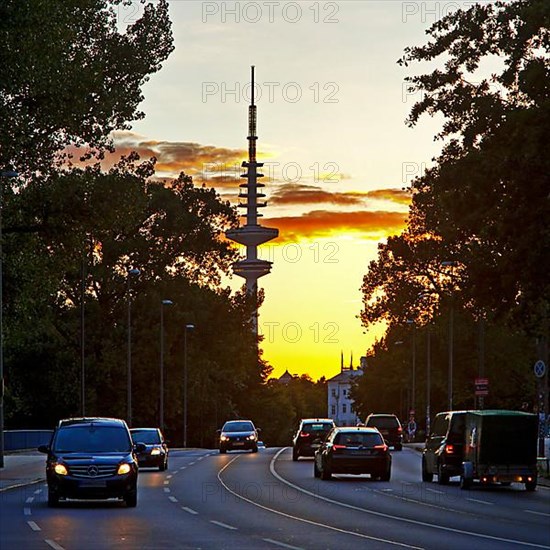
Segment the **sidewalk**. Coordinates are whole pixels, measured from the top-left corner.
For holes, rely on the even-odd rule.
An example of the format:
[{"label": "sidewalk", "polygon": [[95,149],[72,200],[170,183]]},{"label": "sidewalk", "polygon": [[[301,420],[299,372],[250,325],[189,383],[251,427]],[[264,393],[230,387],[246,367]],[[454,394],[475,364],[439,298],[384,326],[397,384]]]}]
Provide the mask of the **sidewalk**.
[{"label": "sidewalk", "polygon": [[0,469],[0,493],[7,490],[17,487],[45,481],[45,467],[46,455],[35,451],[27,451],[18,453],[8,454],[4,456],[4,467]]}]

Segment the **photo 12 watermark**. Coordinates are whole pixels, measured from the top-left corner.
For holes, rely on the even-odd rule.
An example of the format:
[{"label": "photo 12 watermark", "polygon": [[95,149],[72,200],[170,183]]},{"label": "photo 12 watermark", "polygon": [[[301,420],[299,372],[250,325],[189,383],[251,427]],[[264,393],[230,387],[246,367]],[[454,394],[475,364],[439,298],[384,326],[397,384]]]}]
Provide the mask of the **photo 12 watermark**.
[{"label": "photo 12 watermark", "polygon": [[291,344],[295,344],[307,340],[316,344],[336,344],[340,343],[338,336],[340,328],[337,322],[313,322],[311,325],[307,326],[295,321],[290,321],[283,323],[276,321],[265,321],[259,325],[260,333],[264,338],[264,341],[271,344],[280,341]]},{"label": "photo 12 watermark", "polygon": [[[338,95],[340,88],[336,82],[315,82],[308,84],[301,84],[295,81],[283,82],[269,81],[261,83],[255,82],[254,87],[254,101],[259,103],[263,100],[272,103],[279,101],[290,103],[297,103],[303,100],[315,103],[324,103],[328,104],[339,103]],[[201,99],[203,103],[214,101],[224,103],[231,101],[235,103],[252,103],[252,84],[248,82],[222,82],[206,81],[201,83]]]},{"label": "photo 12 watermark", "polygon": [[338,2],[326,1],[307,2],[285,1],[239,2],[207,1],[202,3],[202,23],[242,23],[249,24],[282,22],[288,24],[295,24],[304,21],[323,24],[333,24],[341,22],[338,17],[340,6]]},{"label": "photo 12 watermark", "polygon": [[338,254],[341,250],[337,243],[332,241],[323,243],[316,242],[306,245],[295,243],[287,243],[283,245],[267,244],[263,245],[258,248],[258,258],[264,260],[272,262],[277,262],[281,261],[292,264],[296,264],[302,261],[327,264],[339,264]]},{"label": "photo 12 watermark", "polygon": [[402,22],[405,23],[415,20],[430,24],[435,22],[450,14],[454,13],[460,10],[467,10],[472,6],[476,5],[476,1],[403,1],[401,4],[402,8],[401,13]]}]

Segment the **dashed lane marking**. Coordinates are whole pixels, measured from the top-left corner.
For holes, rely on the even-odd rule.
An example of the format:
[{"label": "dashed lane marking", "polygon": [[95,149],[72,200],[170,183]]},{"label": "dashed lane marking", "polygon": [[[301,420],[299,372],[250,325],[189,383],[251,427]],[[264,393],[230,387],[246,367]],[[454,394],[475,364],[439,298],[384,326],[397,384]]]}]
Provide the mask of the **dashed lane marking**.
[{"label": "dashed lane marking", "polygon": [[550,515],[549,513],[545,513],[531,510],[524,510],[524,512],[547,517],[550,517]]},{"label": "dashed lane marking", "polygon": [[170,496],[168,497],[170,501],[174,502],[178,502],[176,497],[172,496]]},{"label": "dashed lane marking", "polygon": [[39,531],[42,529],[33,521],[27,521],[27,523],[32,530],[35,531]]},{"label": "dashed lane marking", "polygon": [[23,512],[24,510],[24,515],[28,516],[31,515],[31,509],[28,507],[24,507]]},{"label": "dashed lane marking", "polygon": [[293,546],[282,542],[267,538],[262,539],[266,542],[285,548],[293,550],[304,550],[300,547]]},{"label": "dashed lane marking", "polygon": [[34,501],[34,497],[29,497],[26,499],[26,503],[32,503]]},{"label": "dashed lane marking", "polygon": [[184,506],[181,507],[181,508],[188,513],[192,514],[193,515],[198,515],[198,512],[188,507]]},{"label": "dashed lane marking", "polygon": [[45,541],[49,546],[55,550],[65,550],[64,547],[63,547],[54,541],[50,539],[46,539]]},{"label": "dashed lane marking", "polygon": [[477,499],[471,498],[467,498],[465,499],[471,502],[488,505],[494,505],[494,503]]},{"label": "dashed lane marking", "polygon": [[166,487],[165,486],[164,491],[165,493],[169,493],[171,492],[170,488]]},{"label": "dashed lane marking", "polygon": [[215,520],[210,520],[210,523],[214,524],[226,529],[231,530],[237,530],[237,527],[232,526]]}]

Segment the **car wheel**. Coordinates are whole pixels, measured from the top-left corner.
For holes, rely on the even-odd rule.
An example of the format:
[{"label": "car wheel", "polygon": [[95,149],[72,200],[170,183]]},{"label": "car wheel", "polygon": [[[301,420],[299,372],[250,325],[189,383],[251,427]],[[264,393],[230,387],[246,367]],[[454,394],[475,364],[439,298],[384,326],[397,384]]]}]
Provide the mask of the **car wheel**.
[{"label": "car wheel", "polygon": [[321,468],[320,476],[322,480],[330,480],[332,477],[332,473],[330,469],[324,465],[323,466],[322,470]]},{"label": "car wheel", "polygon": [[432,482],[433,480],[433,473],[429,473],[427,470],[427,467],[425,459],[423,457],[422,462],[422,481],[425,482]]},{"label": "car wheel", "polygon": [[439,465],[438,470],[438,483],[441,485],[445,485],[449,484],[450,478],[449,474],[445,473],[441,465]]},{"label": "car wheel", "polygon": [[124,500],[126,504],[127,507],[136,507],[137,505],[137,489],[135,489],[128,491],[124,496]]},{"label": "car wheel", "polygon": [[316,461],[314,459],[314,469],[313,467],[314,477],[316,478],[320,478],[321,474],[317,465]]},{"label": "car wheel", "polygon": [[398,445],[394,445],[396,446],[394,447],[396,451],[402,451],[402,444],[396,444]]},{"label": "car wheel", "polygon": [[466,490],[470,489],[472,482],[472,480],[471,479],[466,477],[463,475],[461,475],[460,480],[460,487],[462,490]]},{"label": "car wheel", "polygon": [[48,506],[51,507],[57,507],[59,504],[59,495],[57,492],[53,491],[50,489],[48,489]]},{"label": "car wheel", "polygon": [[226,449],[224,448],[220,448],[219,451],[220,454],[224,454],[226,453]]},{"label": "car wheel", "polygon": [[167,462],[163,461],[160,465],[159,463],[159,471],[165,471],[167,468]]},{"label": "car wheel", "polygon": [[256,446],[255,445],[252,449],[252,453],[257,453],[258,451],[258,447]]},{"label": "car wheel", "polygon": [[388,468],[387,472],[381,476],[380,475],[380,480],[383,481],[390,481],[391,477],[391,468],[392,467]]},{"label": "car wheel", "polygon": [[537,480],[535,477],[535,479],[531,481],[527,481],[525,484],[525,487],[526,491],[535,491],[537,486]]},{"label": "car wheel", "polygon": [[299,454],[297,450],[295,449],[293,449],[292,455],[292,459],[293,461],[297,461],[299,457]]}]

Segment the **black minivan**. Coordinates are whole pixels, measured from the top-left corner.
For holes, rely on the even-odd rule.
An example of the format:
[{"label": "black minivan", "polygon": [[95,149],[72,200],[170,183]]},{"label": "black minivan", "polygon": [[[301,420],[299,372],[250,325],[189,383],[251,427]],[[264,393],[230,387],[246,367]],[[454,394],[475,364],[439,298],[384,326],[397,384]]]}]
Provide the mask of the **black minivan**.
[{"label": "black minivan", "polygon": [[437,475],[439,484],[448,484],[451,477],[461,475],[464,456],[464,436],[466,415],[467,411],[448,411],[437,414],[433,422],[431,432],[428,436],[422,458],[422,481],[429,482],[433,480],[433,476]]},{"label": "black minivan", "polygon": [[137,503],[137,488],[138,464],[135,452],[140,452],[146,449],[142,443],[134,445],[126,421],[118,419],[93,417],[61,420],[51,439],[50,445],[42,445],[37,450],[47,454],[46,473],[48,488],[48,503],[50,507],[57,506],[61,499],[101,499],[116,498],[123,499],[128,507],[135,507]]}]

